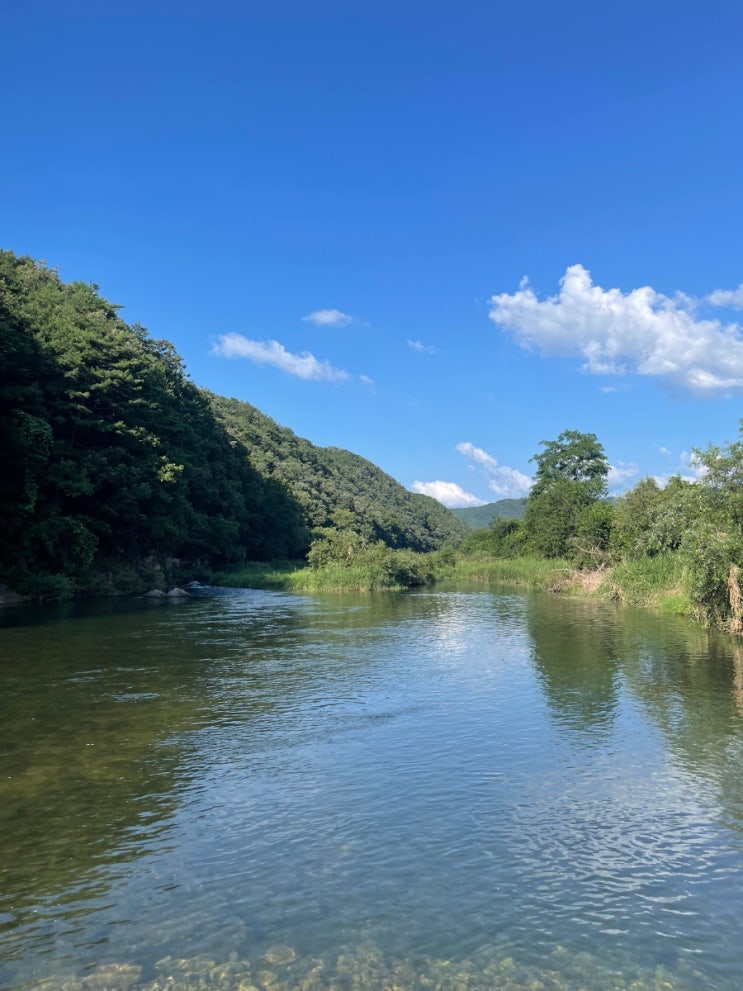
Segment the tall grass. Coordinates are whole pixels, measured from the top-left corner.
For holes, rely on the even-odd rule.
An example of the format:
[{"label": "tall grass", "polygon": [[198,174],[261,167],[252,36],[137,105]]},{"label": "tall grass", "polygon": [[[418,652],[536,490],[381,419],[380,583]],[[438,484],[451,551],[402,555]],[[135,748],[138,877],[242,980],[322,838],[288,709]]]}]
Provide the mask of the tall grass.
[{"label": "tall grass", "polygon": [[665,552],[654,556],[635,559],[626,559],[620,562],[609,572],[600,589],[601,593],[629,604],[659,609],[665,612],[688,614],[693,612],[688,592],[688,577],[680,554],[672,552]]},{"label": "tall grass", "polygon": [[671,613],[693,614],[688,592],[688,579],[680,555],[671,552],[633,560],[624,560],[599,575],[576,571],[569,561],[558,559],[548,560],[534,557],[498,558],[486,554],[462,555],[448,551],[419,555],[387,550],[357,564],[330,562],[321,567],[310,567],[301,562],[249,563],[237,571],[210,573],[207,579],[214,584],[284,591],[303,592],[398,590],[443,581],[473,581],[534,590],[551,590],[574,594],[594,594],[626,603]]},{"label": "tall grass", "polygon": [[248,562],[238,570],[208,572],[204,577],[211,584],[242,588],[252,588],[285,591],[290,591],[295,588],[301,574],[307,568],[300,562],[278,562],[274,563]]},{"label": "tall grass", "polygon": [[248,563],[237,571],[209,573],[208,579],[212,584],[289,591],[371,591],[380,589],[397,590],[431,584],[434,578],[431,557],[409,551],[374,547],[367,553],[358,555],[357,561],[345,562],[331,561],[319,567],[312,567],[303,563],[291,562],[275,564]]},{"label": "tall grass", "polygon": [[457,579],[505,584],[522,588],[547,590],[559,587],[574,570],[567,561],[560,559],[549,560],[533,557],[500,558],[484,555],[458,557],[453,568],[448,568],[443,576],[449,579]]}]

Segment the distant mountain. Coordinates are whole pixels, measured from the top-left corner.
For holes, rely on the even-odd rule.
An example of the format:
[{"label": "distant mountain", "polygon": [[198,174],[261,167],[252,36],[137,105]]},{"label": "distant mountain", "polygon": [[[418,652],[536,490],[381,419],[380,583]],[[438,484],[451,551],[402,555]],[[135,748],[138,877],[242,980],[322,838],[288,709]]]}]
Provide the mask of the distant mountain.
[{"label": "distant mountain", "polygon": [[455,508],[450,511],[472,529],[486,529],[495,518],[516,519],[521,519],[523,516],[526,498],[518,499],[503,499],[478,507]]}]

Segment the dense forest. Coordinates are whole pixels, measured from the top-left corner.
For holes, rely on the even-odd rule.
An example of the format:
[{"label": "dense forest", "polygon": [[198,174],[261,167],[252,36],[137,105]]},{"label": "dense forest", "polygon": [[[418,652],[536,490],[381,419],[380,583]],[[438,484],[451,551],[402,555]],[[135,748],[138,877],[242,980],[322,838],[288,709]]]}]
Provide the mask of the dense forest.
[{"label": "dense forest", "polygon": [[54,270],[8,251],[0,251],[0,455],[4,469],[0,478],[0,581],[15,590],[55,598],[80,592],[129,591],[185,575],[193,568],[237,567],[245,560],[303,559],[315,538],[326,539],[339,529],[359,539],[422,552],[460,540],[467,528],[435,500],[410,493],[375,466],[348,452],[314,447],[246,404],[209,395],[191,382],[172,343],[153,339],[141,325],[128,325],[92,283],[64,283]]},{"label": "dense forest", "polygon": [[431,497],[410,492],[372,463],[356,454],[334,447],[320,448],[277,424],[250,404],[206,393],[216,418],[249,453],[250,461],[263,477],[283,483],[300,506],[306,523],[315,532],[319,529],[350,529],[370,542],[381,541],[391,548],[405,548],[420,552],[435,550],[447,543],[459,543],[467,531],[452,513]]}]

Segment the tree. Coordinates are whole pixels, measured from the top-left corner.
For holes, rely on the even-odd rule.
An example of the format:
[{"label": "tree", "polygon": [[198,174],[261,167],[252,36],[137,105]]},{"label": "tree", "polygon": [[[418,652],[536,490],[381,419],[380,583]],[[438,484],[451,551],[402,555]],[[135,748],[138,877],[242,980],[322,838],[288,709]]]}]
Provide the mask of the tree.
[{"label": "tree", "polygon": [[569,556],[574,550],[574,541],[582,525],[586,532],[599,529],[601,533],[601,550],[608,544],[607,530],[610,526],[610,518],[606,514],[590,523],[587,513],[590,507],[606,495],[606,477],[610,469],[603,449],[595,435],[565,429],[556,440],[539,442],[544,449],[531,459],[537,466],[534,482],[527,503],[524,518],[524,529],[527,545],[534,553],[551,558]]},{"label": "tree", "polygon": [[612,535],[612,544],[614,551],[622,556],[633,558],[651,557],[655,555],[678,550],[686,534],[695,527],[700,517],[701,504],[704,494],[700,486],[685,480],[677,475],[670,478],[662,490],[654,479],[648,478],[641,481],[631,490],[622,495],[616,502]]},{"label": "tree", "polygon": [[[683,537],[681,548],[688,565],[691,600],[703,620],[725,626],[734,633],[743,633],[743,592],[741,588],[741,570],[743,566],[743,440],[737,440],[723,448],[713,445],[705,450],[694,450],[695,462],[705,470],[701,479],[694,487],[698,509],[696,518]],[[743,437],[743,420],[739,431]]]},{"label": "tree", "polygon": [[607,495],[606,480],[609,470],[609,465],[603,448],[594,433],[583,433],[566,429],[555,440],[539,442],[544,449],[529,459],[537,465],[534,482],[530,494],[530,498],[539,496],[562,480],[582,484],[587,497],[595,500]]}]

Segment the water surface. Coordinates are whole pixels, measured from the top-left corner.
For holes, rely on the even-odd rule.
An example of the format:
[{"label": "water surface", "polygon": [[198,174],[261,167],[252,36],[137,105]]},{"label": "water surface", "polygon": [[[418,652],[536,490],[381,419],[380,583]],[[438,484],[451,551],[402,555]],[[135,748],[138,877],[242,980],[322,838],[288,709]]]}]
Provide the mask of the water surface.
[{"label": "water surface", "polygon": [[308,597],[253,591],[208,590],[188,602],[118,603],[40,611],[6,610],[0,636],[0,986],[95,991],[102,988],[341,991],[477,991],[488,988],[662,988],[739,990],[743,966],[739,932],[743,909],[743,652],[738,644],[677,621],[584,601],[479,590],[390,595]]}]

